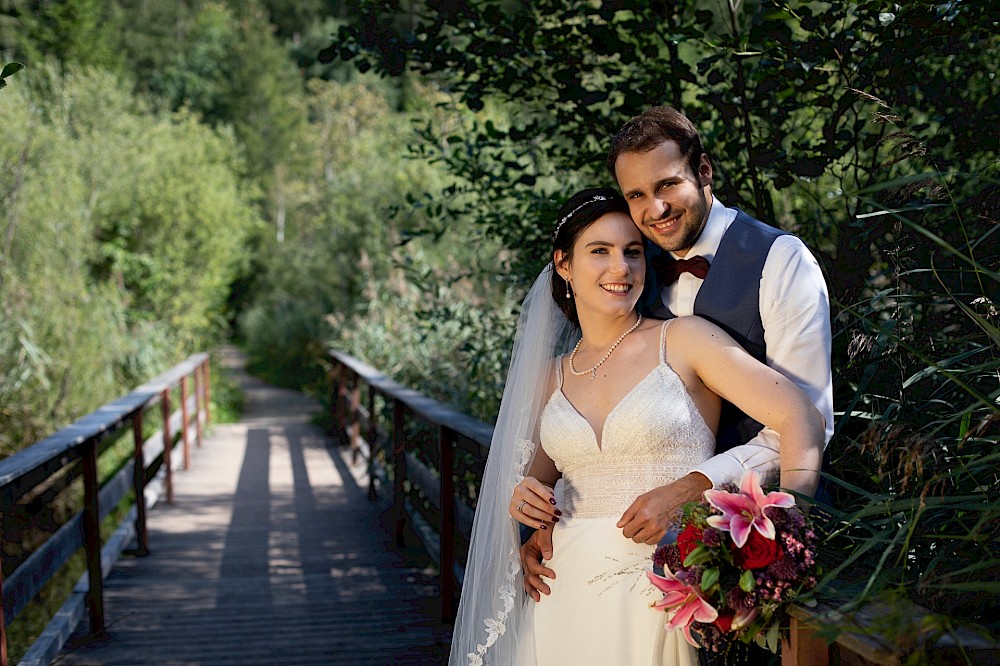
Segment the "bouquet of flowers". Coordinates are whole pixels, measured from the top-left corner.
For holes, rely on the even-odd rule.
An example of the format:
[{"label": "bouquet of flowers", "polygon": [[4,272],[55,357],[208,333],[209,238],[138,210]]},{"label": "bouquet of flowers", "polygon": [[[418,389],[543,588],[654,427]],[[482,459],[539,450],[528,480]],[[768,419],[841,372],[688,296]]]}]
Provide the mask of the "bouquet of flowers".
[{"label": "bouquet of flowers", "polygon": [[776,491],[764,493],[754,470],[744,474],[739,490],[706,490],[703,501],[686,503],[676,542],[658,547],[653,556],[654,565],[663,569],[663,576],[648,570],[648,578],[665,596],[652,607],[667,614],[666,629],[680,629],[690,644],[701,647],[692,634],[693,629],[708,650],[719,651],[734,638],[777,651],[780,623],[790,602],[816,585],[818,569],[815,559],[816,534],[806,517],[796,506],[792,494]]}]

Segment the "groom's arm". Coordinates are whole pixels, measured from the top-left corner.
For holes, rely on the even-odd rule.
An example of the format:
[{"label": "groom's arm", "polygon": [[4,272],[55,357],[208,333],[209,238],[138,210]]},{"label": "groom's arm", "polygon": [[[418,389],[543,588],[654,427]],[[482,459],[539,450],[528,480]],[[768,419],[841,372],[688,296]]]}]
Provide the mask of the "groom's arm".
[{"label": "groom's arm", "polygon": [[[764,266],[760,288],[760,314],[764,326],[768,365],[785,375],[805,393],[826,421],[826,442],[833,434],[832,383],[830,359],[831,337],[828,293],[819,265],[801,240],[793,236],[782,236],[775,240]],[[710,459],[694,469],[717,486],[728,481],[738,482],[745,470],[755,469],[763,476],[778,472],[780,443],[778,433],[765,427],[755,438]]]},{"label": "groom's arm", "polygon": [[699,500],[703,492],[713,486],[711,482],[704,474],[692,472],[669,484],[655,488],[641,495],[631,504],[617,524],[625,537],[631,539],[637,543],[656,544],[663,538],[669,526],[678,523],[681,508],[685,502]]}]

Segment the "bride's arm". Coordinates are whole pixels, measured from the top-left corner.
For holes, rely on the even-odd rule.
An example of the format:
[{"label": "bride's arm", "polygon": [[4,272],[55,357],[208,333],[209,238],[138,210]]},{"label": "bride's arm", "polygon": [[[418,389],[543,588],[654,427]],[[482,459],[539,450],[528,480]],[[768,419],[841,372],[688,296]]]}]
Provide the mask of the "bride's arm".
[{"label": "bride's arm", "polygon": [[[677,319],[668,331],[668,358],[676,370],[689,367],[705,387],[738,407],[749,416],[777,432],[780,437],[780,485],[784,488],[812,497],[818,484],[825,439],[824,419],[806,395],[795,384],[778,372],[753,358],[730,336],[712,323],[696,317]],[[674,337],[674,344],[670,344],[669,335]]]},{"label": "bride's arm", "polygon": [[[825,438],[824,419],[803,392],[784,376],[753,358],[725,332],[710,322],[697,317],[682,317],[673,321],[667,332],[667,359],[693,398],[701,391],[710,391],[732,402],[749,416],[778,432],[781,440],[780,459],[780,486],[807,496],[813,496],[817,488]],[[661,539],[680,506],[686,501],[696,499],[712,485],[705,475],[694,472],[670,484],[656,488],[637,497],[617,523],[624,536],[638,543],[655,544]]]}]

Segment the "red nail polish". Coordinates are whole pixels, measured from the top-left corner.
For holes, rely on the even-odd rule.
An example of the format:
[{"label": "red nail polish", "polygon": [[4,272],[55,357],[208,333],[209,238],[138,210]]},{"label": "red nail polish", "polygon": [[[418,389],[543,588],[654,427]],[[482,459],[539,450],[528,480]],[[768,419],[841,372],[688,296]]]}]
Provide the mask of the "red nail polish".
[{"label": "red nail polish", "polygon": [[553,497],[549,499],[549,502],[554,505],[556,505],[556,501],[554,497]]},{"label": "red nail polish", "polygon": [[559,522],[560,520],[560,518],[559,517],[555,517],[553,520],[553,522]]},{"label": "red nail polish", "polygon": [[561,516],[562,514],[561,510],[556,509],[555,513],[557,516]]}]

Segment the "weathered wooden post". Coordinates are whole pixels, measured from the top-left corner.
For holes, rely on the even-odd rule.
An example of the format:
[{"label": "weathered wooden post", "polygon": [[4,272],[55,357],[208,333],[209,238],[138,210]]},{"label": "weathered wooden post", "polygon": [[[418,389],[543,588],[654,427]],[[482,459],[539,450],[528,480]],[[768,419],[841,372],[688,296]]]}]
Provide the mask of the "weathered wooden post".
[{"label": "weathered wooden post", "polygon": [[190,469],[190,446],[188,434],[189,421],[188,398],[188,380],[187,375],[183,375],[180,379],[181,420],[181,438],[183,449],[183,468],[186,470]]},{"label": "weathered wooden post", "polygon": [[139,407],[133,418],[134,460],[133,481],[136,506],[136,517],[135,524],[137,547],[134,554],[141,556],[148,555],[148,536],[146,518],[146,507],[144,493],[146,482],[143,447],[143,408]]},{"label": "weathered wooden post", "polygon": [[358,458],[361,453],[360,447],[361,429],[361,381],[359,376],[356,372],[352,372],[352,382],[349,405],[350,412],[348,421],[350,425],[348,434],[350,442],[352,464],[357,464]]},{"label": "weathered wooden post", "polygon": [[791,617],[789,621],[789,638],[782,641],[781,656],[782,666],[828,666],[830,649],[826,642],[817,635],[814,628],[807,626],[797,618]]},{"label": "weathered wooden post", "polygon": [[347,392],[345,376],[347,371],[345,367],[338,362],[335,374],[334,385],[335,389],[334,410],[334,418],[337,437],[346,440],[346,409],[344,401]]},{"label": "weathered wooden post", "polygon": [[395,534],[396,544],[401,547],[404,545],[404,529],[406,517],[404,483],[406,472],[404,421],[404,404],[397,398],[393,398],[393,459],[394,463],[393,496],[393,509],[396,514]]},{"label": "weathered wooden post", "polygon": [[[0,666],[8,666],[7,643],[5,610],[6,606],[3,590],[2,551],[0,547]],[[0,513],[0,543],[2,543],[3,527],[3,513]]]},{"label": "weathered wooden post", "polygon": [[163,425],[163,442],[164,446],[163,457],[163,465],[165,465],[165,474],[166,500],[168,504],[174,503],[172,479],[172,450],[173,440],[170,428],[170,417],[171,413],[170,404],[170,390],[168,386],[161,394],[161,401]]},{"label": "weathered wooden post", "polygon": [[370,384],[368,387],[368,419],[366,435],[369,447],[368,475],[369,479],[369,487],[368,496],[370,500],[377,500],[375,472],[376,464],[377,430],[377,425],[375,415],[375,389]]},{"label": "weathered wooden post", "polygon": [[105,635],[105,622],[103,602],[103,579],[101,567],[101,550],[99,500],[99,485],[97,459],[98,445],[96,438],[91,438],[82,446],[84,494],[83,526],[89,585],[86,598],[90,627],[89,637],[96,639]]},{"label": "weathered wooden post", "polygon": [[330,393],[330,416],[334,430],[339,429],[339,398],[340,384],[339,380],[340,370],[340,362],[333,358],[333,364],[329,371]]},{"label": "weathered wooden post", "polygon": [[210,358],[207,358],[204,363],[203,370],[204,398],[204,403],[206,418],[206,423],[211,422],[211,377]]},{"label": "weathered wooden post", "polygon": [[202,445],[202,439],[203,435],[201,417],[203,397],[203,379],[202,381],[203,362],[196,366],[194,373],[195,410],[196,438],[196,446],[200,448]]},{"label": "weathered wooden post", "polygon": [[454,599],[456,590],[454,570],[455,558],[455,543],[454,532],[456,524],[456,515],[453,473],[454,464],[453,437],[451,430],[444,426],[438,426],[438,439],[440,466],[440,496],[441,518],[440,530],[441,606],[441,620],[451,620],[455,613]]}]

